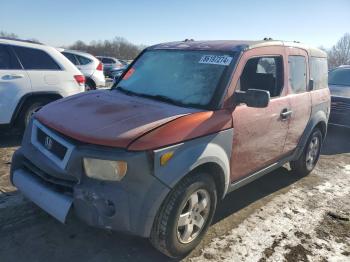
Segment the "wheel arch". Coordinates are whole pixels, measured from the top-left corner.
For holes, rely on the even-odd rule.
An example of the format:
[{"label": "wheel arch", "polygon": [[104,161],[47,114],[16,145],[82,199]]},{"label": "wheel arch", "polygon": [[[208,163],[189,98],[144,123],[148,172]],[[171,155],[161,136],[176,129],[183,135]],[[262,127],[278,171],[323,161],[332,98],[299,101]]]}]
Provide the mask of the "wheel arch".
[{"label": "wheel arch", "polygon": [[[233,133],[233,129],[228,129],[209,136],[199,138],[163,149],[154,151],[154,175],[169,187],[174,188],[183,178],[196,172],[197,171],[204,171],[213,177],[218,191],[218,197],[221,198],[225,196],[230,182],[230,162],[232,149]],[[162,166],[159,161],[161,156],[170,151],[174,152],[174,155],[166,165]]]},{"label": "wheel arch", "polygon": [[294,153],[293,159],[298,159],[302,153],[305,146],[310,136],[315,128],[319,128],[321,132],[324,140],[326,136],[327,132],[327,127],[328,119],[326,113],[323,111],[319,111],[313,115],[312,116],[309,121],[300,139],[296,149]]},{"label": "wheel arch", "polygon": [[44,99],[53,100],[51,101],[57,100],[62,98],[64,97],[60,94],[56,92],[33,92],[25,95],[20,99],[12,116],[10,125],[13,126],[21,115],[23,108],[25,108],[28,104],[37,100]]}]

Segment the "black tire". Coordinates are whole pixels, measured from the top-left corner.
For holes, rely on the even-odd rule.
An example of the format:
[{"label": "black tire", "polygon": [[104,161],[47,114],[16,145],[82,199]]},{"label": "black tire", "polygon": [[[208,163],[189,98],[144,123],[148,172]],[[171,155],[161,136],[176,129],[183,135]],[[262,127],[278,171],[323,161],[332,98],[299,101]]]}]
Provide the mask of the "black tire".
[{"label": "black tire", "polygon": [[26,103],[22,109],[18,119],[18,121],[17,123],[20,129],[24,130],[26,128],[30,121],[33,114],[39,110],[44,106],[53,100],[42,98],[42,99],[38,99],[26,102]]},{"label": "black tire", "polygon": [[89,79],[86,79],[85,86],[85,91],[97,90],[96,89],[96,85],[93,80]]},{"label": "black tire", "polygon": [[[313,130],[313,131],[307,142],[303,151],[299,159],[290,162],[290,166],[293,172],[300,176],[305,176],[309,174],[314,168],[316,165],[319,158],[322,147],[323,141],[323,136],[321,131],[317,128]],[[312,143],[315,143],[316,140],[318,143],[318,147],[311,152],[312,148]],[[311,153],[312,157],[308,155]]]},{"label": "black tire", "polygon": [[[161,252],[170,257],[177,258],[184,257],[198,245],[202,239],[211,223],[216,208],[217,200],[217,192],[215,184],[212,177],[208,174],[198,172],[185,177],[169,194],[160,208],[153,224],[150,240],[153,246]],[[193,239],[189,239],[190,241],[185,243],[180,241],[185,239],[181,234],[185,235],[186,228],[192,223],[193,231]],[[207,209],[201,213],[199,213],[199,206],[204,204],[203,199],[208,197],[211,198],[207,202]],[[191,208],[191,197],[197,193],[198,207]],[[180,219],[180,215],[190,222],[183,226],[183,233],[181,233],[182,228],[181,224],[179,227]],[[197,225],[197,215],[200,214],[203,222],[200,229]],[[205,197],[201,198],[202,193]],[[192,210],[187,212],[186,209]],[[188,218],[186,214],[190,214]],[[184,217],[184,211],[186,215]]]}]

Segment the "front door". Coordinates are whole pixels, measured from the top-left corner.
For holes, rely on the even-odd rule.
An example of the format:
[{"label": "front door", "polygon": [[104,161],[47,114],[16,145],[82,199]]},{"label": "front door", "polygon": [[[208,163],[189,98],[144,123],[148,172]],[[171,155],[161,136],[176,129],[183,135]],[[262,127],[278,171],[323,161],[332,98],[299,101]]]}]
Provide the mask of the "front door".
[{"label": "front door", "polygon": [[284,50],[277,47],[272,48],[260,48],[246,52],[239,63],[244,63],[236,70],[241,70],[240,77],[237,82],[236,86],[236,90],[246,91],[248,89],[262,89],[270,92],[271,99],[267,108],[254,108],[248,107],[244,104],[237,105],[233,113],[234,136],[231,163],[231,182],[238,180],[259,170],[277,161],[282,156],[289,125],[289,116],[282,113],[289,111],[289,101],[285,91],[285,74],[284,69],[285,67]]}]

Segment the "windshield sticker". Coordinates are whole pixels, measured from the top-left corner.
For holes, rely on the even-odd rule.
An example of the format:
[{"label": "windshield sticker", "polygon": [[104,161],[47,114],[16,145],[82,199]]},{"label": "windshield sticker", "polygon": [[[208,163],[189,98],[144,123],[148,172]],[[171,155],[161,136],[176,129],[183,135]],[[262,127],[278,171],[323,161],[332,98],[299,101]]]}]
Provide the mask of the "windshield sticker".
[{"label": "windshield sticker", "polygon": [[225,56],[209,55],[205,55],[203,56],[202,56],[199,62],[199,63],[208,64],[222,65],[227,66],[231,63],[232,59],[233,58],[229,56]]},{"label": "windshield sticker", "polygon": [[124,75],[123,80],[127,80],[128,79],[131,77],[135,70],[134,68],[130,68],[126,74]]}]

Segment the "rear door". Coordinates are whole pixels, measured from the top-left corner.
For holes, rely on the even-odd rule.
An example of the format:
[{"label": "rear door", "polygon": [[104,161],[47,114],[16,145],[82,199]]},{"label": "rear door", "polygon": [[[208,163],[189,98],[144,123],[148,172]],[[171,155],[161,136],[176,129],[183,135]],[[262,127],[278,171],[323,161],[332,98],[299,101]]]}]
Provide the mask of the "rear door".
[{"label": "rear door", "polygon": [[29,78],[27,74],[22,68],[17,58],[9,46],[0,43],[0,124],[9,124],[17,106],[21,98],[26,94],[31,92],[31,84]]},{"label": "rear door", "polygon": [[301,137],[310,118],[311,112],[311,96],[309,91],[308,93],[308,81],[309,77],[308,62],[308,55],[306,51],[302,49],[296,48],[288,48],[286,50],[288,58],[288,95],[290,102],[290,108],[288,109],[291,112],[289,129],[284,150],[286,154],[294,150],[296,147]]},{"label": "rear door", "polygon": [[244,91],[251,89],[259,89],[269,91],[271,98],[269,105],[265,108],[256,108],[248,107],[244,104],[238,105],[233,112],[233,117],[234,135],[231,162],[231,181],[235,181],[260,170],[274,163],[278,160],[283,157],[283,150],[288,130],[289,122],[288,118],[282,117],[281,113],[285,112],[289,107],[289,101],[286,95],[285,62],[284,49],[281,47],[266,47],[249,50],[245,52],[242,57],[236,71],[240,76],[234,89]]},{"label": "rear door", "polygon": [[49,92],[51,91],[56,92],[61,89],[62,81],[66,78],[65,71],[61,69],[54,59],[45,51],[40,49],[24,47],[17,46],[13,46],[13,49],[18,57],[23,67],[26,71],[30,79],[33,92]]}]

